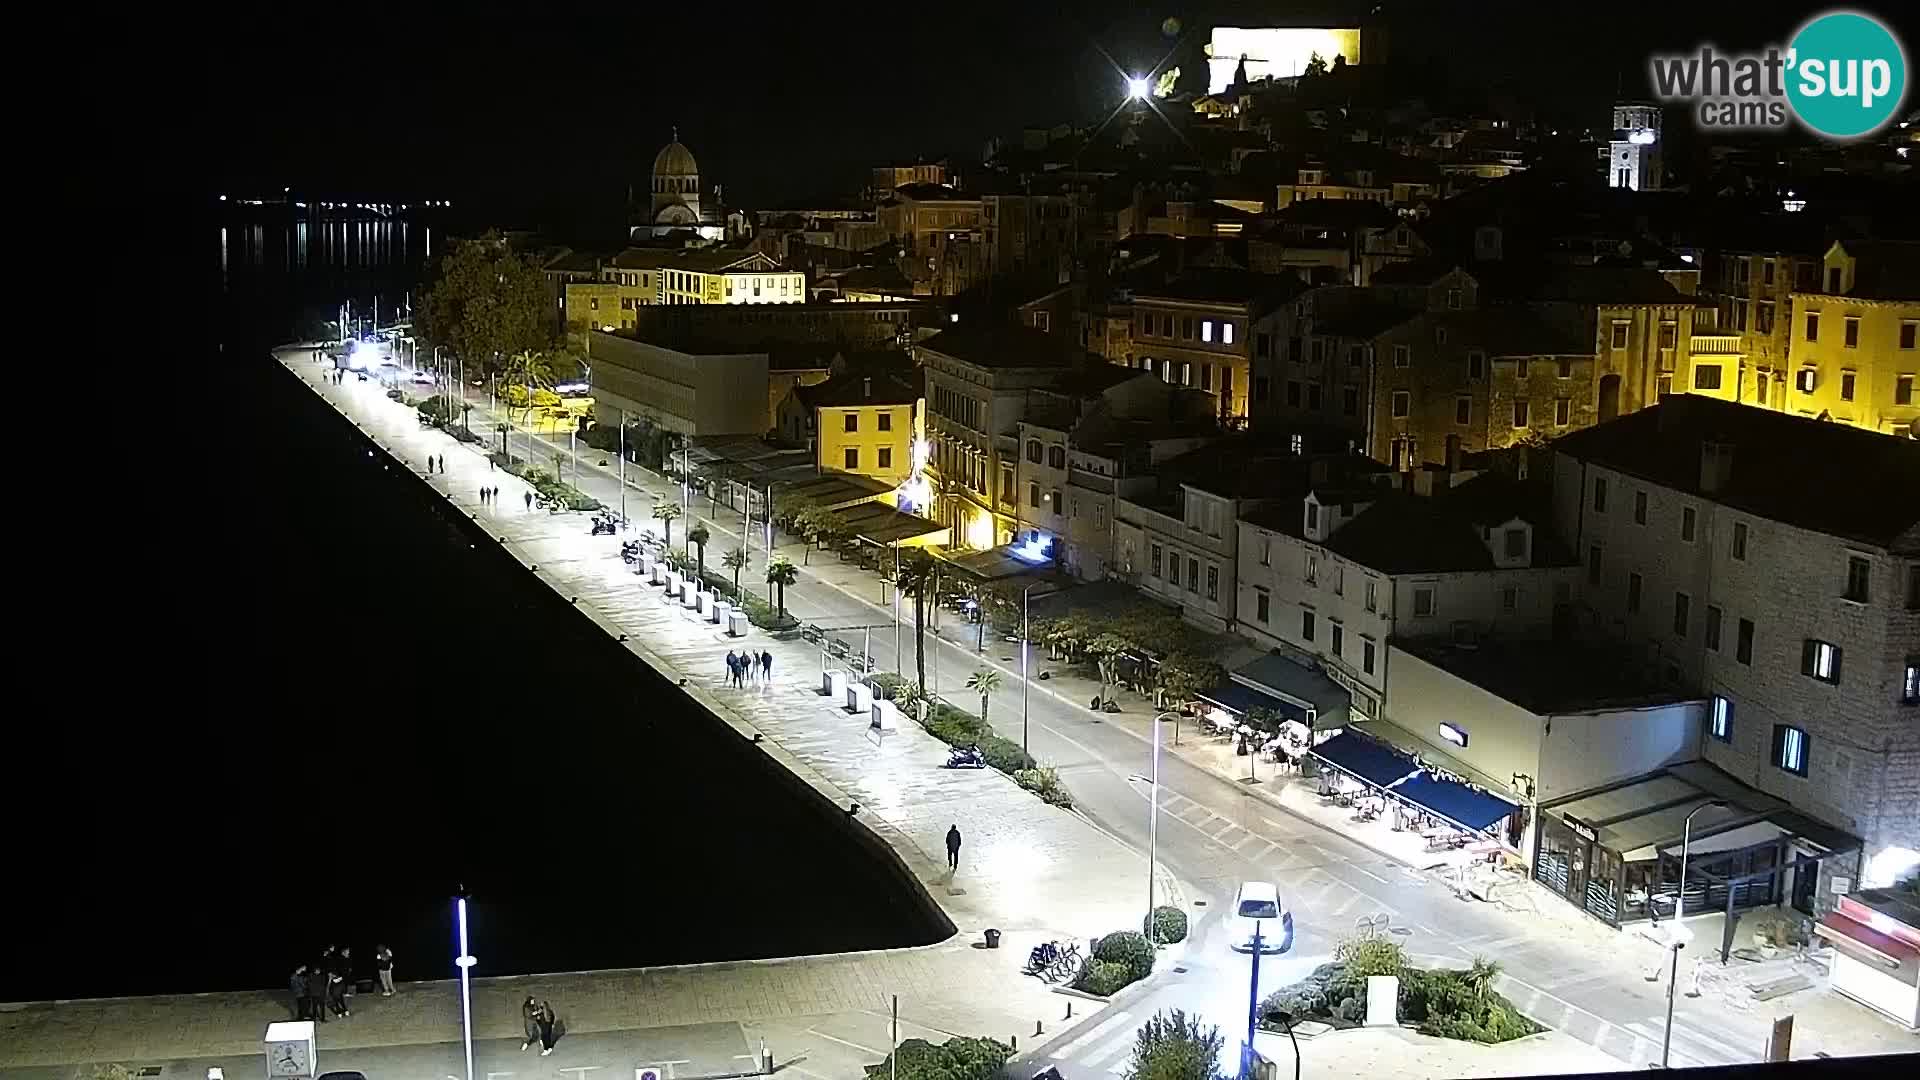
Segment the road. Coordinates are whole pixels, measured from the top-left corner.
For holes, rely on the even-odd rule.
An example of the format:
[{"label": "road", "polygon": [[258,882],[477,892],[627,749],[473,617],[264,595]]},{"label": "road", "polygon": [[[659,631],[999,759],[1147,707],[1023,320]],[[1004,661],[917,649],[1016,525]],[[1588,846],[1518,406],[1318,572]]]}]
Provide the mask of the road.
[{"label": "road", "polygon": [[[1022,1063],[1058,1062],[1069,1080],[1098,1077],[1110,1071],[1137,1023],[1159,1008],[1182,1007],[1231,1032],[1245,1029],[1247,958],[1225,949],[1217,912],[1243,880],[1276,881],[1296,913],[1297,941],[1290,954],[1262,961],[1261,995],[1328,960],[1337,940],[1353,933],[1358,918],[1383,916],[1410,953],[1463,965],[1477,955],[1496,959],[1506,971],[1500,988],[1530,1015],[1635,1067],[1659,1059],[1667,989],[1615,964],[1596,964],[1592,954],[1554,930],[1484,903],[1463,901],[1443,884],[1256,796],[1244,786],[1163,753],[1157,858],[1193,889],[1194,940],[1185,964],[1142,997],[1129,999],[1109,1039],[1079,1035]],[[1150,754],[1146,716],[1102,716],[1059,697],[1038,679],[1030,686],[1028,738],[1035,757],[1057,768],[1085,816],[1141,851],[1149,847],[1147,770]],[[1764,1045],[1759,1023],[1727,1014],[1724,1000],[1682,998],[1674,1015],[1674,1064],[1716,1064],[1758,1060]],[[929,681],[951,699],[973,707],[960,686],[980,666],[999,667],[1005,680],[991,714],[1000,732],[1019,735],[1020,674],[1016,649],[991,642],[985,655],[927,634]],[[872,652],[884,670],[894,655],[892,612],[877,603],[879,589],[845,589],[802,567],[798,583],[787,590],[787,609],[805,621],[872,622]],[[629,515],[658,533],[644,517],[655,498],[679,500],[679,486],[631,465],[627,473]],[[597,464],[613,456],[578,446],[578,486],[603,502],[618,506],[621,494],[613,471]],[[709,556],[740,543],[741,515],[725,510],[709,521],[706,502],[695,498],[692,515],[674,524],[677,538],[696,520],[709,524]],[[514,433],[513,453],[548,465],[568,451],[565,440]],[[911,611],[903,609],[901,655],[912,668]]]}]

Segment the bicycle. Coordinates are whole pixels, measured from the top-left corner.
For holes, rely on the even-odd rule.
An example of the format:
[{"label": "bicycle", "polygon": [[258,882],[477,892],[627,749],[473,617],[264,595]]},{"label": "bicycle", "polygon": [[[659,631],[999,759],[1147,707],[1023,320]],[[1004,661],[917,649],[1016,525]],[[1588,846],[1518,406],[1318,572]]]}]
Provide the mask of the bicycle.
[{"label": "bicycle", "polygon": [[1078,976],[1083,965],[1081,956],[1077,942],[1071,942],[1058,950],[1055,961],[1047,969],[1046,976],[1050,982],[1069,981]]}]

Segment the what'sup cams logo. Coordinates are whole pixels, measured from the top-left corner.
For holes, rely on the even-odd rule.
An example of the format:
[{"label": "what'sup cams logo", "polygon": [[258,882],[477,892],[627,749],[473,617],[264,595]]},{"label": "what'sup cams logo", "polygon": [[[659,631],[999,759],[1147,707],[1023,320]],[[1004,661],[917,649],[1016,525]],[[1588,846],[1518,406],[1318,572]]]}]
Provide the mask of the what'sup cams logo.
[{"label": "what'sup cams logo", "polygon": [[1800,27],[1786,47],[1770,46],[1758,53],[1723,53],[1708,44],[1689,54],[1654,55],[1649,61],[1652,88],[1660,101],[1689,103],[1702,130],[1782,130],[1795,119],[1813,133],[1836,141],[1873,135],[1893,118],[1906,98],[1908,67],[1900,39],[1878,18],[1853,11],[1834,11],[1816,16]]}]

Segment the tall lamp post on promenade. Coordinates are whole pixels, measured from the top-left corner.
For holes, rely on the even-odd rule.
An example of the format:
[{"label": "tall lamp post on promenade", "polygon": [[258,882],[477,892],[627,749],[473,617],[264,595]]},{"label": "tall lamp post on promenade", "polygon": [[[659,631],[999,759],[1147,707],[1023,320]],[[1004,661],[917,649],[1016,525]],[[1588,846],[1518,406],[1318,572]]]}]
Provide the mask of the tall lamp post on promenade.
[{"label": "tall lamp post on promenade", "polygon": [[1686,815],[1683,826],[1683,840],[1680,857],[1679,884],[1675,900],[1675,909],[1669,944],[1671,959],[1665,1025],[1662,1044],[1661,1069],[1669,1068],[1673,1012],[1677,987],[1678,957],[1685,944],[1683,922],[1685,881],[1689,853],[1691,824],[1694,816],[1703,810],[1727,805],[1724,800],[1714,799],[1697,806]]},{"label": "tall lamp post on promenade", "polygon": [[467,910],[467,897],[463,891],[456,897],[459,953],[455,960],[460,972],[461,998],[466,1080],[473,1080],[473,1051],[471,1029],[471,1010],[470,977],[471,969],[477,961],[471,954],[468,943]]},{"label": "tall lamp post on promenade", "polygon": [[1022,720],[1022,746],[1023,754],[1028,751],[1028,706],[1029,684],[1028,663],[1029,641],[1029,595],[1031,589],[1043,583],[1035,582],[1022,589],[1021,660]]},{"label": "tall lamp post on promenade", "polygon": [[1155,716],[1153,722],[1150,787],[1149,834],[1149,859],[1146,918],[1144,924],[1148,931],[1150,943],[1154,937],[1152,916],[1155,907],[1156,891],[1158,798],[1160,752],[1160,726],[1163,721],[1179,714],[1172,712],[1164,712]]}]

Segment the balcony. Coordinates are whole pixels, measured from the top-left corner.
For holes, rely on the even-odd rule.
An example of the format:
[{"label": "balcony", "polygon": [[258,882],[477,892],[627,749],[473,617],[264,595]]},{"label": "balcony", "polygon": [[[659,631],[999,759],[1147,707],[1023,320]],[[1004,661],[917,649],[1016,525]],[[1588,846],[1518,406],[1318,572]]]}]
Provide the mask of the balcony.
[{"label": "balcony", "polygon": [[1738,355],[1743,353],[1741,334],[1696,334],[1690,336],[1690,350],[1695,355]]}]

